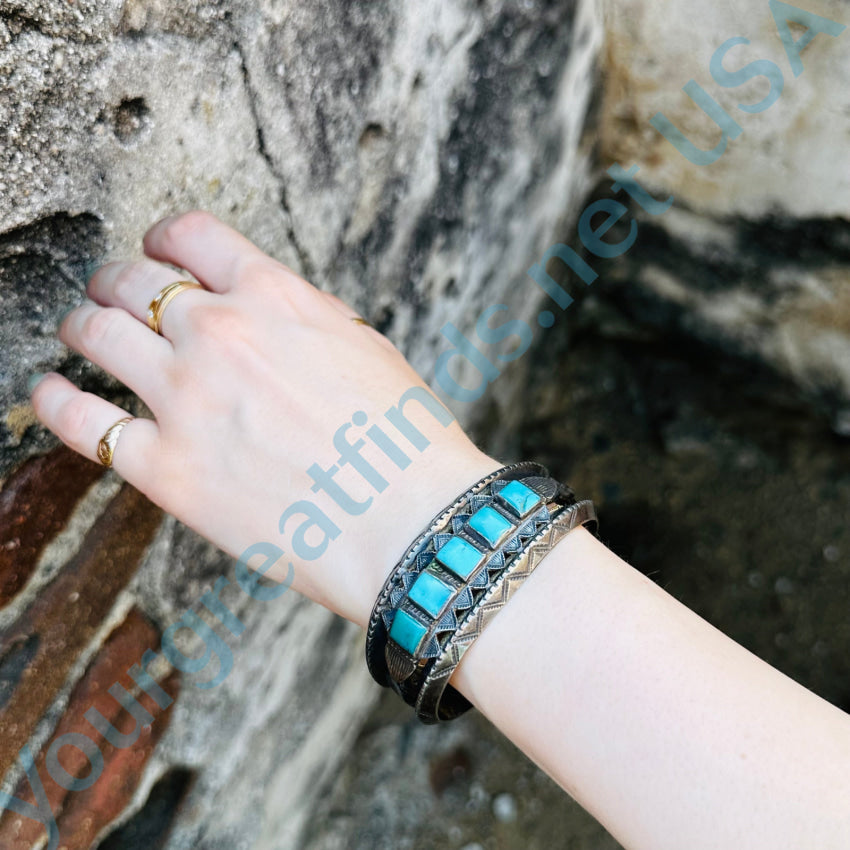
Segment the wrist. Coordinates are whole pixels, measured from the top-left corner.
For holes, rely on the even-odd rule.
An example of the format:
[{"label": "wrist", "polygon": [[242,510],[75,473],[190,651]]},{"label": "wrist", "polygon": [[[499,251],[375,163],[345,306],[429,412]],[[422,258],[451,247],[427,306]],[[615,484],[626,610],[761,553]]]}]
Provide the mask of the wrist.
[{"label": "wrist", "polygon": [[345,560],[333,572],[342,577],[337,598],[327,605],[343,616],[365,627],[385,580],[408,547],[434,517],[470,486],[503,464],[476,448],[458,429],[461,438],[447,434],[450,439],[430,446],[421,454],[411,459],[411,465],[388,478],[388,487],[374,497],[374,501],[338,554]]}]

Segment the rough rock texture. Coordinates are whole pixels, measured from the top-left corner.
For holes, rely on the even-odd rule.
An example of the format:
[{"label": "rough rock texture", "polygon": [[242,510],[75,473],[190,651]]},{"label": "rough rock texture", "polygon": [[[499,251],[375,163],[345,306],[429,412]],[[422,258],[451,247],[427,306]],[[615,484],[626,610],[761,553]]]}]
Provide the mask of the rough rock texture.
[{"label": "rough rock texture", "polygon": [[[659,216],[639,215],[640,233],[634,248],[604,271],[605,289],[634,316],[666,331],[672,328],[775,369],[795,382],[831,418],[835,431],[850,437],[850,148],[850,66],[845,60],[850,29],[836,37],[819,33],[801,53],[802,73],[794,76],[767,1],[721,12],[710,0],[702,0],[674,9],[642,0],[608,0],[604,98],[599,127],[599,157],[606,167],[612,161],[641,165],[640,176],[659,198],[675,196],[674,208]],[[721,132],[680,89],[691,79],[696,80],[726,109],[743,130],[714,164],[699,167],[680,154],[649,122],[661,111],[703,150],[716,146]],[[764,76],[728,90],[718,86],[708,68],[714,51],[733,37],[747,38],[750,43],[732,47],[722,64],[731,73],[758,59],[774,62],[785,84],[777,101],[764,112],[749,114],[737,106],[758,104],[770,88]],[[827,0],[801,7],[847,26],[846,4]],[[791,24],[793,38],[803,33]]]},{"label": "rough rock texture", "polygon": [[[105,260],[138,256],[141,234],[158,217],[192,207],[208,208],[310,279],[347,299],[389,334],[428,375],[439,330],[448,318],[467,328],[487,302],[503,299],[528,316],[533,301],[515,287],[515,262],[545,248],[559,219],[590,186],[588,158],[579,145],[601,42],[601,23],[595,5],[538,0],[351,4],[343,0],[218,2],[0,0],[0,346],[0,476],[3,482],[0,636],[0,738],[4,743],[4,790],[24,788],[16,749],[27,740],[38,764],[58,729],[79,729],[87,689],[110,669],[125,669],[197,600],[231,565],[225,557],[107,475],[84,470],[35,423],[24,385],[30,372],[56,368],[84,387],[139,413],[139,402],[116,382],[62,347],[53,336],[62,313],[82,300],[86,277]],[[205,692],[164,668],[151,671],[177,699],[146,739],[120,755],[104,752],[107,778],[78,795],[50,790],[65,847],[295,848],[319,792],[343,759],[378,693],[363,667],[361,633],[312,604],[289,596],[274,604],[230,600],[247,629],[233,644],[235,667],[223,685]],[[23,845],[40,831],[7,812],[0,820],[0,836]],[[111,581],[92,581],[105,569]]]}]

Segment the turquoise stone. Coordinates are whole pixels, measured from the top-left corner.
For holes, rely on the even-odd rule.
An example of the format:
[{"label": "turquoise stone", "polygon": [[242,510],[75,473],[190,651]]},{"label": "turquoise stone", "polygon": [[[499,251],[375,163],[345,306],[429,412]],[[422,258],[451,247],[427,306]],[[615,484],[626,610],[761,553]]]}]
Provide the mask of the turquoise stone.
[{"label": "turquoise stone", "polygon": [[418,577],[408,593],[408,598],[430,615],[436,619],[446,604],[454,594],[454,589],[429,572],[424,570]]},{"label": "turquoise stone", "polygon": [[462,580],[466,580],[474,571],[484,558],[484,554],[469,542],[457,536],[453,536],[436,553],[436,559]]},{"label": "turquoise stone", "polygon": [[519,480],[513,480],[498,493],[498,499],[503,502],[522,519],[543,501],[541,496]]},{"label": "turquoise stone", "polygon": [[397,610],[388,636],[414,657],[420,645],[427,632],[427,628],[416,620],[409,614],[402,610]]},{"label": "turquoise stone", "polygon": [[492,548],[496,548],[503,539],[514,527],[509,520],[493,508],[488,505],[477,510],[470,518],[467,524],[484,538]]}]

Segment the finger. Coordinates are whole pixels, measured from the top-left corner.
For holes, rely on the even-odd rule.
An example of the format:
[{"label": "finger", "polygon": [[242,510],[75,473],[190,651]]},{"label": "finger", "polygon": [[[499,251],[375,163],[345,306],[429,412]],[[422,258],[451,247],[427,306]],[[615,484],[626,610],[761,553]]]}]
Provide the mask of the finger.
[{"label": "finger", "polygon": [[170,284],[190,277],[151,260],[146,259],[130,263],[121,262],[105,264],[96,271],[89,282],[86,291],[90,299],[103,307],[122,307],[141,322],[147,323],[150,304],[160,291]]},{"label": "finger", "polygon": [[228,292],[236,286],[239,268],[249,259],[269,261],[269,257],[246,238],[211,214],[204,211],[197,210],[158,221],[144,236],[144,251],[148,257],[173,264],[189,271],[208,288],[216,292]]},{"label": "finger", "polygon": [[[98,463],[97,454],[98,443],[110,427],[128,414],[117,406],[95,395],[81,391],[64,377],[55,373],[49,373],[34,387],[32,402],[38,419],[64,443],[72,449]],[[121,431],[113,453],[112,465],[120,476],[144,492],[149,492],[149,486],[154,480],[154,461],[158,454],[159,440],[159,428],[153,420],[138,418],[131,421]]]},{"label": "finger", "polygon": [[[136,262],[113,262],[99,268],[88,283],[87,292],[92,301],[106,307],[121,307],[147,326],[148,310],[153,300],[163,288],[182,279],[189,279],[187,275],[183,275],[155,261],[146,259]],[[168,304],[166,313],[170,314],[168,324],[174,332],[180,329],[186,306],[185,302],[181,304],[179,309],[173,309],[177,299]],[[198,290],[187,290],[185,294],[198,294]],[[162,330],[165,336],[165,321],[163,312]],[[180,292],[182,302],[184,293]]]},{"label": "finger", "polygon": [[165,376],[169,374],[173,360],[173,349],[167,340],[155,334],[124,310],[116,307],[104,307],[88,302],[73,310],[64,319],[58,331],[60,340],[109,372],[133,390],[155,410],[160,396],[165,388]]}]

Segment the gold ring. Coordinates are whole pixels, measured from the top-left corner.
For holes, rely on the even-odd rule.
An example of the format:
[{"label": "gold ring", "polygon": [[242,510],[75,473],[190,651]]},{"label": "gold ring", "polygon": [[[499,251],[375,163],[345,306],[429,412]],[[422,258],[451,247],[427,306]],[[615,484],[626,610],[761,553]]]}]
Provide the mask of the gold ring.
[{"label": "gold ring", "polygon": [[352,317],[352,321],[358,324],[364,325],[369,327],[373,327],[373,325],[365,319],[360,317]]},{"label": "gold ring", "polygon": [[181,292],[188,289],[203,288],[199,283],[192,281],[182,280],[170,284],[164,287],[151,302],[148,308],[147,315],[147,320],[148,326],[158,334],[162,335],[161,323],[162,321],[162,316],[167,305]]},{"label": "gold ring", "polygon": [[110,427],[99,441],[97,449],[97,456],[104,467],[111,468],[112,464],[113,455],[120,433],[127,423],[133,420],[134,416],[123,418]]}]

